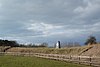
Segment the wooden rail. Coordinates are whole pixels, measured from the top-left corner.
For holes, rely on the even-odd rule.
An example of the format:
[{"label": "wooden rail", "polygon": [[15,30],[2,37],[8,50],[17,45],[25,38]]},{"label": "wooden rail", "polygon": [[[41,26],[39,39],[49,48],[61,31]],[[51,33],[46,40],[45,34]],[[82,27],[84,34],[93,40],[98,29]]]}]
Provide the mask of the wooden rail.
[{"label": "wooden rail", "polygon": [[21,56],[34,56],[44,58],[50,59],[63,61],[76,63],[80,64],[84,64],[92,66],[100,67],[100,57],[96,57],[84,56],[80,56],[66,55],[53,54],[49,54],[37,53],[28,53],[14,52],[0,52],[0,55],[8,55]]}]

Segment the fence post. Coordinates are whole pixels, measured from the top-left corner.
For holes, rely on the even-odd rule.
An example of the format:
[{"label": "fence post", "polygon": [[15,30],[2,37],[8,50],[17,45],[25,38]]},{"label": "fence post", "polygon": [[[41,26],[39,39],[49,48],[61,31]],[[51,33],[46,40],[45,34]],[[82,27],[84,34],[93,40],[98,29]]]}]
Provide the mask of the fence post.
[{"label": "fence post", "polygon": [[71,62],[72,56],[70,55],[69,61]]},{"label": "fence post", "polygon": [[92,59],[90,55],[89,59],[90,63],[90,67],[92,64],[91,59]]},{"label": "fence post", "polygon": [[80,65],[80,56],[78,56],[78,61]]}]

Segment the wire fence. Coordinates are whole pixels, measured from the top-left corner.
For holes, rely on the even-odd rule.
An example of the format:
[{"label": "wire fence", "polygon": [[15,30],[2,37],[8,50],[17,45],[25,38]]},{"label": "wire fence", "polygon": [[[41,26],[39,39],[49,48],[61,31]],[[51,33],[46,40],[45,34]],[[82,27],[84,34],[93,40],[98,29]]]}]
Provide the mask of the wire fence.
[{"label": "wire fence", "polygon": [[54,54],[50,54],[36,53],[30,53],[29,51],[29,53],[15,52],[0,52],[0,54],[1,56],[6,55],[20,56],[34,56],[44,58],[50,59],[63,61],[75,63],[88,65],[93,66],[100,67],[100,57],[96,57],[95,55],[95,57],[87,56],[80,56],[66,55]]}]

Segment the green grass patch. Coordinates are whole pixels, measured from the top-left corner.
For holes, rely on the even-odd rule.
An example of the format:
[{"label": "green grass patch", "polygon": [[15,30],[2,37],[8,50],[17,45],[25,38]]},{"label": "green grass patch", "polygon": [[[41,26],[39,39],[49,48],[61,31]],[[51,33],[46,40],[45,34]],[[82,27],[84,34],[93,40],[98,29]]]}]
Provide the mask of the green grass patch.
[{"label": "green grass patch", "polygon": [[0,56],[0,67],[90,67],[88,66],[81,65],[70,63],[68,63],[60,61],[51,60],[39,58],[33,57],[28,57],[14,56]]}]

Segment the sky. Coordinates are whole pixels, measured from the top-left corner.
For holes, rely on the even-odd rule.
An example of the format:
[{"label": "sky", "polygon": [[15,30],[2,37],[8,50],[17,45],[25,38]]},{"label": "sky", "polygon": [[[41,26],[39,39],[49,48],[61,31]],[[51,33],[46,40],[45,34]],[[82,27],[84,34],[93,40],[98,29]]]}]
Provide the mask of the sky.
[{"label": "sky", "polygon": [[82,44],[85,42],[88,37],[88,36],[92,35],[96,37],[99,42],[100,40],[100,29],[100,0],[0,0],[0,39],[16,40],[19,43],[39,43],[46,42],[50,44],[56,43],[59,39],[62,42],[78,42]]}]

